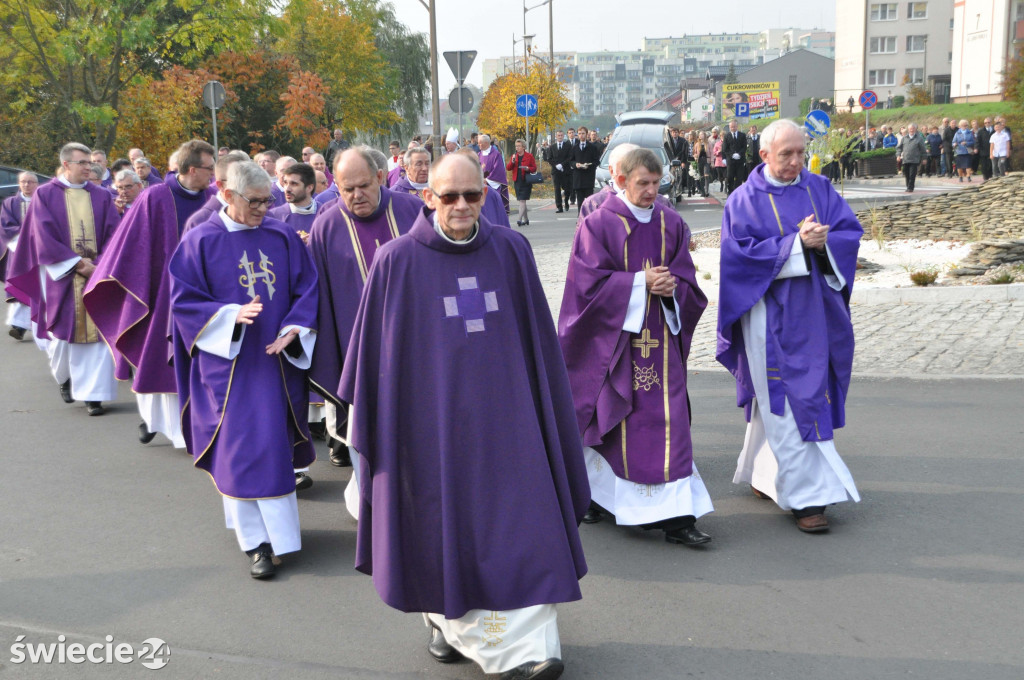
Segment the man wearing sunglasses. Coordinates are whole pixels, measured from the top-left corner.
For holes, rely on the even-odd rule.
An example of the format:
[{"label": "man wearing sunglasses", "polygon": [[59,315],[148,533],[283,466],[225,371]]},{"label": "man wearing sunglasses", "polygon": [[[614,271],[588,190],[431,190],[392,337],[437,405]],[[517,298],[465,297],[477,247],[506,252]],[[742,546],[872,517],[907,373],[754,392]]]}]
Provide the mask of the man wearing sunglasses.
[{"label": "man wearing sunglasses", "polygon": [[554,604],[581,599],[578,580],[587,572],[577,527],[589,504],[589,487],[566,373],[550,313],[528,242],[520,233],[495,226],[479,216],[487,188],[480,166],[458,153],[443,156],[431,169],[424,207],[409,233],[379,248],[361,300],[340,386],[340,398],[351,404],[350,443],[359,453],[361,499],[356,568],[370,575],[384,603],[405,612],[424,612],[429,631],[428,652],[441,664],[469,657],[486,673],[500,673],[503,680],[558,678],[563,668]]},{"label": "man wearing sunglasses", "polygon": [[[60,387],[60,395],[65,402],[85,401],[88,415],[97,417],[105,412],[101,402],[115,399],[117,390],[112,357],[103,342],[92,319],[82,306],[82,294],[120,219],[111,193],[89,182],[91,162],[89,147],[72,142],[61,149],[60,158],[63,174],[37,189],[26,215],[19,242],[8,271],[7,293],[31,308],[41,334],[49,333],[51,340],[48,347],[52,372]],[[42,284],[40,272],[45,272]]]},{"label": "man wearing sunglasses", "polygon": [[[377,248],[408,231],[422,206],[418,197],[390,190],[383,186],[385,172],[377,169],[368,147],[355,147],[339,153],[336,166],[335,184],[340,198],[324,205],[310,230],[310,247],[320,280],[319,311],[320,332],[310,371],[311,385],[326,398],[328,432],[331,438],[330,462],[339,467],[351,465],[349,450],[341,441],[345,436],[345,412],[337,391],[360,296]],[[357,514],[358,483],[354,478],[345,496],[351,513]]]},{"label": "man wearing sunglasses", "polygon": [[169,264],[173,329],[174,359],[183,435],[195,466],[209,473],[222,498],[228,527],[234,529],[241,549],[251,557],[250,576],[264,579],[276,573],[273,556],[296,551],[301,547],[294,469],[307,467],[315,458],[305,415],[308,409],[307,371],[316,337],[317,275],[309,251],[293,228],[265,215],[272,200],[269,177],[256,163],[247,161],[231,165],[224,191],[227,207],[185,235]]},{"label": "man wearing sunglasses", "polygon": [[139,194],[113,237],[85,292],[84,303],[116,360],[115,375],[120,380],[131,380],[142,420],[138,427],[138,436],[141,443],[149,443],[159,431],[178,448],[185,447],[181,434],[174,370],[168,363],[171,349],[168,340],[170,310],[168,264],[188,220],[213,194],[210,183],[214,168],[214,148],[205,141],[194,139],[183,144],[178,148],[179,170]]}]

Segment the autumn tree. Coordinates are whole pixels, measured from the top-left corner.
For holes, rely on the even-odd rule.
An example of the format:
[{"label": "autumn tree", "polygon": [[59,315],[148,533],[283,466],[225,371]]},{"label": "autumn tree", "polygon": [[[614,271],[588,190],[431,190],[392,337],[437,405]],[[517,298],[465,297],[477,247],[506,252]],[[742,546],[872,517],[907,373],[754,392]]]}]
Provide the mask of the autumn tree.
[{"label": "autumn tree", "polygon": [[576,114],[576,108],[558,80],[552,76],[548,67],[541,65],[530,66],[528,74],[513,72],[499,77],[491,83],[480,102],[477,123],[480,130],[490,135],[507,141],[524,136],[526,119],[516,114],[516,99],[522,94],[534,94],[538,100],[538,114],[531,117],[529,123],[531,137],[528,141],[528,148],[532,148],[537,136],[544,130],[563,126],[570,116]]},{"label": "autumn tree", "polygon": [[157,73],[170,63],[192,66],[208,54],[248,44],[267,29],[272,0],[220,0],[214,3],[195,0],[79,0],[0,0],[0,62],[8,66],[0,71],[0,88],[21,88],[13,106],[26,106],[37,103],[56,112],[65,122],[64,140],[73,139],[109,149],[115,140],[122,95],[127,86],[144,73]]}]

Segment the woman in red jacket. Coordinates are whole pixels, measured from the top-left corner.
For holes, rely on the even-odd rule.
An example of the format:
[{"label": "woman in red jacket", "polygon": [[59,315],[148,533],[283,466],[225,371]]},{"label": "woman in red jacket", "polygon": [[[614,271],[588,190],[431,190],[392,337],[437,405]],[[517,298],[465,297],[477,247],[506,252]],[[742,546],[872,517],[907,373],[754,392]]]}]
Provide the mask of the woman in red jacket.
[{"label": "woman in red jacket", "polygon": [[515,152],[506,165],[506,169],[512,172],[512,176],[516,197],[518,201],[518,215],[517,226],[529,225],[526,202],[530,199],[533,185],[528,183],[526,179],[527,173],[537,173],[537,165],[533,155],[525,151],[526,145],[525,141],[518,138],[515,142]]}]

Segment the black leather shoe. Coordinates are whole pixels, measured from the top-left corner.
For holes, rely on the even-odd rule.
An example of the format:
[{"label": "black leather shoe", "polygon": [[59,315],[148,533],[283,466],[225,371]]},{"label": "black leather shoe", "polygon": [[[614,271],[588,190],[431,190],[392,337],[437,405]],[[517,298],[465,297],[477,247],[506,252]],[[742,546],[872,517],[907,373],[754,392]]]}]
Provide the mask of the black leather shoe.
[{"label": "black leather shoe", "polygon": [[296,490],[304,490],[310,488],[313,484],[313,479],[303,472],[295,472]]},{"label": "black leather shoe", "polygon": [[74,403],[74,399],[71,394],[71,383],[70,378],[63,383],[59,385],[59,389],[62,400],[66,403]]},{"label": "black leather shoe", "polygon": [[528,662],[508,671],[503,672],[500,676],[500,680],[554,680],[562,675],[564,668],[564,663],[559,659],[555,658],[551,658],[541,662]]},{"label": "black leather shoe", "polygon": [[557,214],[565,212],[561,209],[557,209],[555,212]]},{"label": "black leather shoe", "polygon": [[517,220],[516,224],[521,227],[522,225],[523,227],[523,222],[521,220]]},{"label": "black leather shoe", "polygon": [[155,438],[156,434],[155,432],[151,432],[149,431],[145,422],[141,422],[138,428],[139,430],[139,441],[143,444],[147,444]]},{"label": "black leather shoe", "polygon": [[100,416],[104,414],[105,410],[101,403],[97,401],[86,402],[87,412],[88,416]]},{"label": "black leather shoe", "polygon": [[314,422],[308,423],[308,425],[312,438],[318,440],[325,440],[327,436],[325,423],[322,421],[320,422]]},{"label": "black leather shoe", "polygon": [[257,548],[246,552],[251,558],[250,575],[256,579],[263,579],[271,577],[276,573],[276,567],[273,562],[273,553],[270,544],[264,543]]},{"label": "black leather shoe", "polygon": [[594,503],[592,501],[582,519],[582,523],[591,524],[602,522],[603,515],[600,507]]},{"label": "black leather shoe", "polygon": [[711,536],[701,531],[692,525],[691,527],[682,528],[665,531],[665,538],[668,543],[681,544],[689,547],[693,547],[704,544],[711,541]]},{"label": "black leather shoe", "polygon": [[441,630],[431,622],[430,627],[431,631],[427,649],[429,654],[438,662],[447,664],[457,662],[463,660],[464,656],[447,642]]},{"label": "black leather shoe", "polygon": [[332,465],[339,467],[351,467],[352,465],[350,453],[348,448],[344,443],[339,440],[332,438],[330,442],[329,456],[329,460]]},{"label": "black leather shoe", "polygon": [[26,329],[19,327],[15,326],[11,326],[9,330],[9,336],[18,341],[22,341],[26,332]]}]

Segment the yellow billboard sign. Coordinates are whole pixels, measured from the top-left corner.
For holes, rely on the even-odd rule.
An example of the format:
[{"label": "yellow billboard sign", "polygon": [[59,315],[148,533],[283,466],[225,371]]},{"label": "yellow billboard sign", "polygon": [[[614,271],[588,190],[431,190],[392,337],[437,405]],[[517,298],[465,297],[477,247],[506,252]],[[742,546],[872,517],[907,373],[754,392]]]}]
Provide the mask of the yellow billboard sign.
[{"label": "yellow billboard sign", "polygon": [[777,80],[772,82],[721,84],[722,99],[721,112],[724,120],[735,118],[763,121],[767,122],[779,119],[781,106],[780,91],[780,84]]}]

